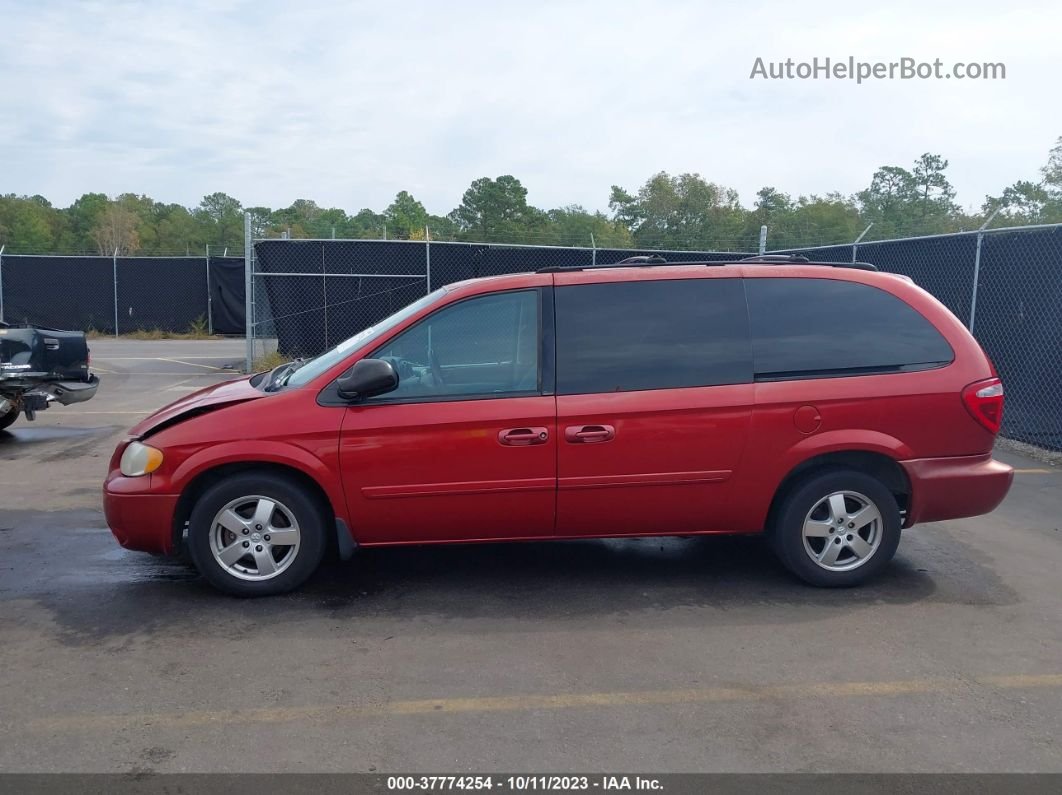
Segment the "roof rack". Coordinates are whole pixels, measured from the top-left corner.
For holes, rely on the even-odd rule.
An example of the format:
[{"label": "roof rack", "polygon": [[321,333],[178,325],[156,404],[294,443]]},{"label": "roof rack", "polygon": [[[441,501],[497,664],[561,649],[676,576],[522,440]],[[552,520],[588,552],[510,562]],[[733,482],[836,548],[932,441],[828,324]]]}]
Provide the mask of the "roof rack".
[{"label": "roof rack", "polygon": [[[536,273],[570,272],[587,270],[597,268],[640,267],[673,264],[688,264],[686,263],[670,263],[661,255],[639,255],[626,258],[614,263],[602,263],[591,266],[549,266],[536,270]],[[693,264],[707,264],[705,263],[689,263]]]},{"label": "roof rack", "polygon": [[805,256],[793,254],[763,254],[744,258],[738,261],[744,263],[756,263],[769,264],[774,263],[781,264],[804,263],[812,262]]},{"label": "roof rack", "polygon": [[550,266],[539,269],[535,273],[577,272],[601,268],[634,267],[642,267],[662,265],[681,265],[714,267],[738,264],[762,264],[766,265],[805,264],[816,266],[853,269],[867,271],[878,271],[875,265],[865,262],[815,262],[803,255],[789,254],[766,254],[748,257],[732,261],[689,261],[669,262],[661,255],[642,255],[630,257],[615,263],[604,263],[591,266]]},{"label": "roof rack", "polygon": [[648,265],[663,264],[667,264],[667,260],[662,256],[657,254],[655,255],[641,255],[629,257],[622,260],[614,264],[621,265],[639,265],[643,264]]},{"label": "roof rack", "polygon": [[810,264],[818,266],[825,266],[870,271],[877,271],[878,269],[875,265],[865,262],[816,262],[803,255],[793,254],[763,254],[740,259],[738,263],[757,264]]}]

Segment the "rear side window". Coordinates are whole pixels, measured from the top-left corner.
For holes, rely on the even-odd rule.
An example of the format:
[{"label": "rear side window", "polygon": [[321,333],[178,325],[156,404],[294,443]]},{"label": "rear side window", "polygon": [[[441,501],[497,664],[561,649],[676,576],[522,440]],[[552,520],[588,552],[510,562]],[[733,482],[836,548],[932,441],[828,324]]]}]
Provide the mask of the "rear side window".
[{"label": "rear side window", "polygon": [[557,370],[557,394],[583,394],[748,383],[752,380],[751,350],[748,335],[748,322],[742,285],[740,279],[700,279],[629,282],[564,286],[556,288]]},{"label": "rear side window", "polygon": [[751,326],[756,378],[762,380],[809,377],[823,377],[926,369],[952,362],[953,353],[948,343],[930,322],[912,307],[884,290],[864,284],[827,279],[799,279],[764,278],[745,280]]}]

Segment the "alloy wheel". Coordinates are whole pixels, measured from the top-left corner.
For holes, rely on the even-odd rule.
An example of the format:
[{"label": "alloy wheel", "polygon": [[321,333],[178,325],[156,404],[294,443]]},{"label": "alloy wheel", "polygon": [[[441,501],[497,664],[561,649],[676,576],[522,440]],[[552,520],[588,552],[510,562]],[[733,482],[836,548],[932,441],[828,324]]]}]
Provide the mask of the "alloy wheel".
[{"label": "alloy wheel", "polygon": [[298,555],[301,537],[299,525],[292,511],[276,499],[259,495],[250,495],[231,501],[216,514],[212,523],[209,537],[210,549],[216,562],[229,574],[240,579],[251,581],[267,580],[277,576],[290,567]]},{"label": "alloy wheel", "polygon": [[866,496],[857,492],[845,490],[834,492],[824,497],[814,505],[805,518],[802,531],[804,551],[819,567],[834,572],[849,571],[860,567],[870,559],[880,546],[883,534],[882,517],[878,507]]}]

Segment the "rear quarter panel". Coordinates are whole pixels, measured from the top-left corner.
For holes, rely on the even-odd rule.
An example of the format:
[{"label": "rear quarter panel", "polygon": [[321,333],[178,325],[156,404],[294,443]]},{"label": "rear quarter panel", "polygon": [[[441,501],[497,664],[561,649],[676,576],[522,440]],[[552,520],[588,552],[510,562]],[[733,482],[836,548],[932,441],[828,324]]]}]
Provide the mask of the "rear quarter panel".
[{"label": "rear quarter panel", "polygon": [[[800,464],[822,454],[844,451],[865,451],[881,453],[897,461],[922,458],[977,455],[991,452],[995,437],[971,418],[960,397],[963,386],[993,375],[992,365],[974,338],[942,304],[916,285],[886,274],[830,269],[829,278],[869,284],[895,295],[925,316],[947,340],[956,356],[951,364],[928,371],[756,383],[746,469],[741,473],[746,500],[756,508],[757,522],[762,528],[770,502],[784,478]],[[823,278],[822,266],[779,269],[747,268],[746,278],[776,278],[783,276]],[[798,429],[794,414],[803,406],[814,406],[822,420],[818,428],[808,433]]]}]

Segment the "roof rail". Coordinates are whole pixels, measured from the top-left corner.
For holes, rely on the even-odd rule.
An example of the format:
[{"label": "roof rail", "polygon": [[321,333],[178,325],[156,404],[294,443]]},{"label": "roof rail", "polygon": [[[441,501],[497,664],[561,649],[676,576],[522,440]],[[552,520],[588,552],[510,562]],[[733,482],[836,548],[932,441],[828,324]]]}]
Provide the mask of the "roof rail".
[{"label": "roof rail", "polygon": [[877,271],[878,269],[875,265],[865,262],[825,262],[813,261],[804,255],[790,254],[765,254],[744,258],[738,263],[757,264],[805,264],[870,271]]},{"label": "roof rail", "polygon": [[550,266],[538,269],[536,273],[570,272],[588,270],[596,268],[641,267],[660,265],[700,264],[699,265],[709,264],[704,262],[692,263],[676,262],[670,263],[661,255],[656,254],[652,255],[640,255],[629,257],[614,263],[601,263],[591,266],[574,265],[570,266]]},{"label": "roof rail", "polygon": [[872,271],[879,270],[875,265],[865,262],[815,262],[803,255],[783,254],[767,254],[748,257],[732,261],[690,261],[668,262],[664,257],[657,255],[641,255],[627,258],[615,263],[602,263],[592,266],[550,266],[538,269],[536,273],[576,272],[601,268],[642,267],[658,265],[684,265],[709,267],[745,264],[784,265],[788,264],[799,265],[805,264],[820,267],[830,267]]},{"label": "roof rail", "polygon": [[764,254],[744,258],[738,261],[741,263],[761,263],[766,264],[775,263],[779,264],[802,263],[810,263],[811,261],[805,256],[793,254]]},{"label": "roof rail", "polygon": [[667,264],[667,260],[663,256],[654,254],[655,255],[640,255],[629,257],[619,261],[616,265],[632,265],[643,264],[648,265]]}]

